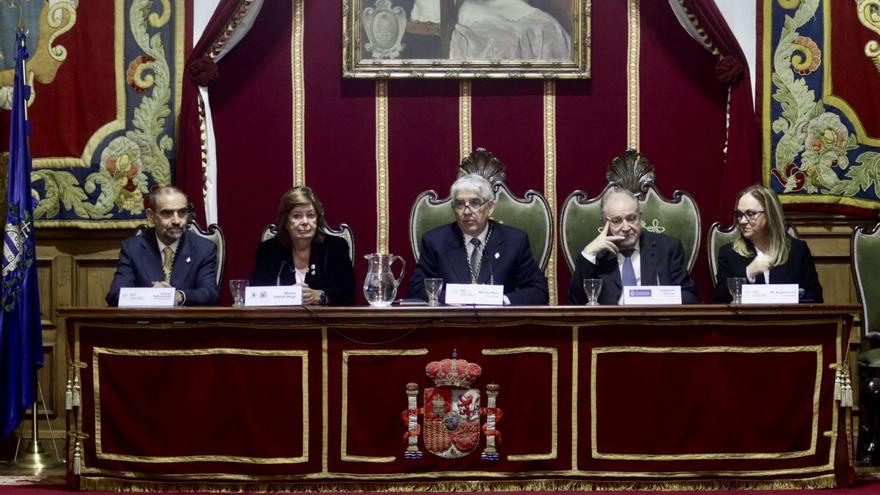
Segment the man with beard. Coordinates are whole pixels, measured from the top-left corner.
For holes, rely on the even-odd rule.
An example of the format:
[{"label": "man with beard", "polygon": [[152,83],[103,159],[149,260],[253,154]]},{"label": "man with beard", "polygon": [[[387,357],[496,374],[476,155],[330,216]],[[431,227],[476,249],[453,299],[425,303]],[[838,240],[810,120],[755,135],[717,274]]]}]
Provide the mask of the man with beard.
[{"label": "man with beard", "polygon": [[110,306],[118,306],[119,294],[121,287],[174,287],[176,291],[176,304],[189,306],[210,305],[216,304],[218,297],[216,277],[216,247],[214,243],[194,235],[186,235],[190,211],[187,196],[177,187],[168,186],[157,189],[150,194],[150,206],[146,211],[148,218],[154,226],[142,235],[123,240],[116,272],[106,299]]},{"label": "man with beard", "polygon": [[636,198],[629,190],[617,188],[603,196],[601,208],[605,224],[601,233],[584,247],[575,264],[575,271],[569,290],[569,303],[582,305],[586,303],[586,296],[583,286],[583,279],[598,278],[603,281],[598,303],[607,305],[618,304],[622,301],[622,287],[641,285],[681,285],[682,301],[685,305],[699,303],[694,286],[687,269],[681,242],[669,236],[642,231],[639,206]]}]

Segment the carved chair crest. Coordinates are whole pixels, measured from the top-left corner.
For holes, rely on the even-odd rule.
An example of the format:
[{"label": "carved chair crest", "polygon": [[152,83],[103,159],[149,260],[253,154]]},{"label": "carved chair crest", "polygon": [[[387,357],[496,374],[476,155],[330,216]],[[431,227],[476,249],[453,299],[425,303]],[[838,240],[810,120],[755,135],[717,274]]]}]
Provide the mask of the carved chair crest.
[{"label": "carved chair crest", "polygon": [[644,156],[634,149],[627,149],[623,154],[614,158],[606,173],[606,178],[610,186],[615,186],[627,189],[638,196],[643,199],[646,192],[654,186],[656,177],[654,165],[649,162]]},{"label": "carved chair crest", "polygon": [[493,186],[499,183],[504,183],[507,177],[506,170],[506,166],[490,152],[483,148],[477,148],[472,154],[462,160],[457,173],[457,178],[467,175],[474,174],[480,175],[489,181]]},{"label": "carved chair crest", "polygon": [[[538,264],[543,270],[549,260],[554,223],[550,211],[549,204],[539,192],[532,190],[527,191],[522,199],[513,195],[505,183],[507,177],[506,166],[492,153],[483,148],[478,148],[468,156],[464,158],[458,167],[456,178],[471,174],[476,174],[488,179],[496,195],[496,207],[493,219],[498,222],[516,227],[528,233],[533,253]],[[452,198],[439,199],[438,194],[433,189],[421,193],[414,201],[410,214],[410,237],[412,251],[417,262],[419,257],[421,239],[425,232],[435,227],[456,221],[451,205]]]},{"label": "carved chair crest", "polygon": [[635,149],[628,149],[613,159],[606,172],[607,184],[599,194],[590,200],[583,190],[577,190],[570,194],[563,204],[560,223],[564,253],[570,269],[574,270],[574,260],[585,243],[593,239],[603,228],[601,209],[601,199],[616,187],[628,190],[638,198],[642,213],[642,228],[648,232],[671,235],[682,242],[689,270],[694,266],[700,242],[700,219],[699,210],[692,196],[684,191],[675,191],[671,200],[664,198],[655,186],[656,173],[654,165]]}]

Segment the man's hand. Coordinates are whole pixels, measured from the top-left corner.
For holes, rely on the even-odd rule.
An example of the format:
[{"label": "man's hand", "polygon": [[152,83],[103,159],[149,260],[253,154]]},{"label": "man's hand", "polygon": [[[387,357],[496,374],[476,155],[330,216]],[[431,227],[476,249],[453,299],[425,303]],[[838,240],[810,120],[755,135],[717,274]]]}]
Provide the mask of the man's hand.
[{"label": "man's hand", "polygon": [[321,291],[309,288],[308,284],[302,284],[302,301],[304,305],[316,305],[320,304],[320,295]]},{"label": "man's hand", "polygon": [[765,254],[761,253],[756,256],[754,260],[747,266],[746,271],[747,277],[752,280],[756,279],[758,275],[770,270],[772,267],[771,259]]},{"label": "man's hand", "polygon": [[585,257],[596,257],[604,251],[608,251],[616,255],[618,254],[619,250],[615,242],[625,239],[623,236],[608,235],[610,223],[606,222],[601,233],[584,248],[581,254]]},{"label": "man's hand", "polygon": [[[151,283],[153,288],[171,288],[172,286],[168,283],[164,281],[155,281]],[[182,291],[178,290],[175,295],[175,304],[179,306],[179,305],[183,304],[184,300],[184,295]]]}]

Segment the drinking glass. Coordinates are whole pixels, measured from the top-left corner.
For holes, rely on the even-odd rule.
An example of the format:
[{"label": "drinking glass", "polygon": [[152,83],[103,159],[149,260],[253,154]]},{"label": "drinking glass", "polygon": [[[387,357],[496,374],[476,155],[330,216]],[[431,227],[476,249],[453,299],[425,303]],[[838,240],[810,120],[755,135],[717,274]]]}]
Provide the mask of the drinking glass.
[{"label": "drinking glass", "polygon": [[747,279],[743,277],[731,277],[727,279],[727,286],[730,293],[732,297],[732,304],[742,304],[742,287],[744,283],[746,283]]},{"label": "drinking glass", "polygon": [[601,279],[592,278],[588,279],[583,279],[583,286],[587,299],[586,305],[598,305],[598,298],[602,288],[603,281]]},{"label": "drinking glass", "polygon": [[424,281],[424,285],[428,300],[428,306],[440,306],[439,299],[440,293],[443,287],[444,279],[442,278],[426,278]]},{"label": "drinking glass", "polygon": [[245,288],[248,286],[249,282],[247,279],[233,279],[228,282],[233,299],[233,306],[239,307],[244,305]]}]

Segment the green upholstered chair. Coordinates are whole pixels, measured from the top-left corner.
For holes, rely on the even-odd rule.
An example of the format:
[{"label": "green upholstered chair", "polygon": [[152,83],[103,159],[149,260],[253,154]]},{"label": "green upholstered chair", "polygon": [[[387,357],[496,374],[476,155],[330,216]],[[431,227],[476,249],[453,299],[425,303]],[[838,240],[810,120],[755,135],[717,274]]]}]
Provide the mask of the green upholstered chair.
[{"label": "green upholstered chair", "polygon": [[[327,235],[341,237],[347,241],[349,248],[349,254],[353,265],[354,261],[355,245],[353,232],[350,226],[345,223],[341,223],[338,229],[334,229],[328,226],[322,231]],[[262,231],[260,240],[263,241],[273,238],[277,235],[277,227],[273,222],[265,226]]]},{"label": "green upholstered chair", "polygon": [[[722,227],[720,222],[714,222],[711,226],[707,234],[707,252],[710,274],[713,286],[717,285],[716,277],[718,266],[718,257],[720,250],[723,246],[732,242],[736,239],[736,225],[732,225],[727,227]],[[798,234],[795,228],[789,225],[786,230],[791,237],[797,238]]]},{"label": "green upholstered chair", "polygon": [[[528,234],[533,256],[543,271],[549,260],[553,235],[553,221],[548,202],[541,193],[531,190],[526,192],[524,198],[517,198],[509,189],[504,182],[506,178],[505,166],[491,153],[482,148],[479,148],[463,160],[459,168],[458,177],[474,173],[485,177],[493,186],[496,196],[496,206],[492,219],[500,223],[521,229]],[[435,191],[430,190],[421,193],[414,201],[410,214],[410,240],[414,258],[418,262],[421,238],[427,231],[442,225],[455,222],[455,216],[451,205],[452,197],[440,199]]]},{"label": "green upholstered chair", "polygon": [[861,226],[854,229],[851,242],[851,266],[853,278],[862,308],[862,326],[866,335],[876,336],[880,335],[880,223],[869,230]]},{"label": "green upholstered chair", "polygon": [[[218,290],[223,276],[225,267],[226,249],[225,237],[220,227],[216,224],[211,224],[205,231],[200,227],[197,222],[191,220],[187,225],[188,234],[201,237],[214,243],[217,249],[216,272],[216,279]],[[136,235],[141,236],[150,228],[145,224],[141,224],[136,229]]]},{"label": "green upholstered chair", "polygon": [[636,195],[640,204],[642,228],[648,232],[664,234],[679,239],[682,244],[689,271],[693,268],[700,244],[701,224],[699,209],[691,195],[683,191],[675,191],[672,200],[664,198],[654,185],[655,175],[653,165],[635,150],[630,149],[614,159],[606,174],[608,183],[600,194],[591,200],[583,190],[578,190],[570,194],[563,204],[560,224],[564,254],[569,268],[573,271],[576,258],[584,246],[601,232],[603,225],[601,209],[601,198],[617,187],[628,189]]}]

